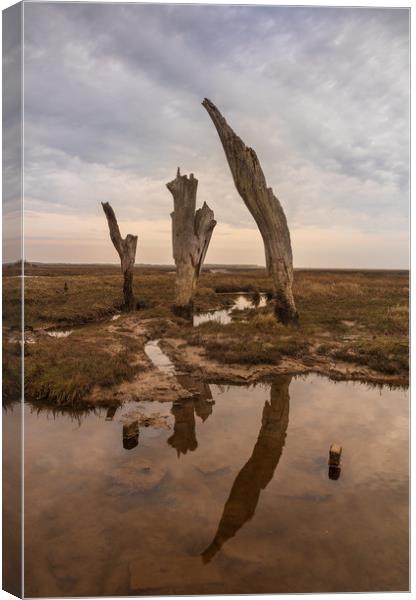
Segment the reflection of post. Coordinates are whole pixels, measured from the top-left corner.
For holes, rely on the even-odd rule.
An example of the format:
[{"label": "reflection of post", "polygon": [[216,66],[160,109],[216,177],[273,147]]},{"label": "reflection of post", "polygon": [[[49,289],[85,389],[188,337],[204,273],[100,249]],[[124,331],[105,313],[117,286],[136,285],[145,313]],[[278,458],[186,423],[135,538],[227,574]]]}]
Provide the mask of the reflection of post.
[{"label": "reflection of post", "polygon": [[273,476],[283,450],[289,418],[289,387],[292,377],[285,375],[278,378],[272,383],[270,401],[265,402],[262,418],[262,424],[257,441],[250,458],[240,471],[234,483],[227,501],[214,539],[202,555],[204,562],[209,562],[221,548],[226,541],[234,536],[243,525],[253,517],[257,506],[261,490],[266,488]]},{"label": "reflection of post", "polygon": [[177,450],[178,458],[182,452],[185,455],[188,450],[193,451],[198,447],[195,430],[194,404],[192,400],[187,401],[179,402],[173,404],[171,411],[175,418],[174,429],[173,435],[168,439],[168,443]]},{"label": "reflection of post", "polygon": [[194,402],[195,412],[198,417],[204,422],[212,414],[213,410],[213,406],[215,402],[209,400],[205,397],[198,397]]},{"label": "reflection of post", "polygon": [[129,450],[134,448],[138,445],[139,431],[139,424],[137,420],[127,424],[123,425],[123,448]]},{"label": "reflection of post", "polygon": [[209,384],[205,382],[188,375],[184,375],[182,376],[178,376],[179,383],[194,394],[194,398],[193,398],[195,413],[203,422],[212,414],[214,402]]},{"label": "reflection of post", "polygon": [[106,416],[106,421],[113,421],[113,419],[117,410],[118,406],[110,406],[107,411]]},{"label": "reflection of post", "polygon": [[212,414],[214,402],[212,396],[210,388],[208,384],[185,374],[177,376],[178,381],[183,387],[191,392],[195,396],[191,399],[179,402],[173,404],[171,411],[175,418],[174,429],[173,435],[167,440],[169,444],[177,450],[178,458],[181,453],[186,454],[187,450],[194,451],[198,445],[196,437],[195,425],[195,413],[203,422]]}]

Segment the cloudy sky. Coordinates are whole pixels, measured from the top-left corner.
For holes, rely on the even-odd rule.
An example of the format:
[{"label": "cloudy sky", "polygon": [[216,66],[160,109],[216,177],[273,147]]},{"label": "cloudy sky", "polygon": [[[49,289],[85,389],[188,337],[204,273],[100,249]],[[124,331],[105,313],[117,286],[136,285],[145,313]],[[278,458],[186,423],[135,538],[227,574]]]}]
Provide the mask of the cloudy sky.
[{"label": "cloudy sky", "polygon": [[25,7],[25,160],[26,256],[28,260],[82,262],[117,262],[100,203],[109,200],[116,212],[123,233],[139,235],[137,263],[171,263],[170,213],[173,199],[164,185],[174,177],[177,165],[185,173],[193,172],[199,181],[198,200],[212,206],[218,223],[213,235],[206,262],[264,264],[262,240],[252,218],[235,189],[217,134],[201,102],[206,96],[216,104],[241,138],[256,150],[268,181],[285,209],[291,231],[295,267],[349,267],[406,268],[408,251],[409,137],[408,104],[409,98],[408,63],[409,39],[407,10],[222,6],[27,3]]}]

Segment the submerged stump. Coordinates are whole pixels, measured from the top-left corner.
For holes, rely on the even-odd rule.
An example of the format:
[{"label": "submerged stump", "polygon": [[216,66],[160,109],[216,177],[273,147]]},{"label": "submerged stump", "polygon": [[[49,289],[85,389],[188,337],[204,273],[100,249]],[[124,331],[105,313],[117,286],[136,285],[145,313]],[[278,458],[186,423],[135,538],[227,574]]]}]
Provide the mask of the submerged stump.
[{"label": "submerged stump", "polygon": [[119,255],[121,263],[121,268],[124,279],[123,285],[124,305],[124,310],[129,311],[134,310],[135,306],[135,302],[133,290],[133,273],[137,243],[137,236],[129,234],[124,239],[122,238],[114,211],[109,203],[101,203],[108,222],[110,237],[113,244]]},{"label": "submerged stump", "polygon": [[202,104],[210,116],[216,128],[224,149],[236,188],[257,224],[263,239],[265,250],[266,265],[273,282],[276,312],[276,316],[281,322],[286,323],[297,321],[298,316],[292,292],[293,278],[293,262],[290,235],[285,214],[279,201],[267,184],[260,163],[254,150],[245,146],[244,142],[238,137],[217,108],[209,99],[205,98]]},{"label": "submerged stump", "polygon": [[174,210],[171,214],[172,222],[173,257],[176,265],[175,296],[174,311],[181,316],[191,317],[193,308],[193,297],[215,224],[214,213],[204,201],[202,208],[196,210],[196,198],[198,181],[191,172],[188,179],[188,175],[181,175],[178,167],[176,178],[170,182],[166,184],[174,199]]}]

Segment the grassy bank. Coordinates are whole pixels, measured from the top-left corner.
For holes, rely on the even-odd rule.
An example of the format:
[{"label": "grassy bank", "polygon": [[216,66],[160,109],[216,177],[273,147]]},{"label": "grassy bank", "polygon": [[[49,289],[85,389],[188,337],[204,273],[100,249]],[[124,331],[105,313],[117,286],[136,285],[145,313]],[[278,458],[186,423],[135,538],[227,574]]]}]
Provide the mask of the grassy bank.
[{"label": "grassy bank", "polygon": [[49,402],[57,406],[74,406],[80,403],[87,394],[93,390],[94,386],[111,386],[126,380],[131,380],[142,368],[136,358],[143,346],[141,342],[121,333],[116,335],[101,327],[90,326],[83,329],[76,330],[67,338],[56,339],[44,335],[38,343],[27,345],[25,349],[25,390],[28,400]]},{"label": "grassy bank", "polygon": [[[234,321],[226,325],[210,322],[195,328],[189,323],[174,316],[171,311],[174,295],[174,274],[165,269],[137,269],[134,284],[138,307],[134,317],[138,323],[146,321],[146,328],[157,337],[167,336],[184,339],[191,345],[202,347],[209,358],[228,364],[255,365],[275,365],[284,358],[302,359],[307,364],[323,358],[367,367],[382,374],[393,375],[405,382],[408,377],[408,272],[352,271],[296,271],[294,293],[300,317],[298,327],[286,327],[276,322],[272,306],[236,313]],[[133,377],[140,369],[133,357],[143,350],[143,341],[127,331],[110,332],[99,323],[120,310],[122,303],[122,278],[117,269],[110,267],[64,272],[54,265],[49,273],[43,265],[41,276],[25,278],[25,323],[28,330],[87,323],[88,327],[77,329],[69,338],[55,339],[39,335],[36,344],[26,345],[26,391],[30,397],[62,404],[76,403],[96,385],[107,386]],[[195,300],[195,309],[203,312],[233,304],[231,293],[241,291],[252,293],[271,291],[271,282],[263,269],[221,273],[203,272]],[[3,308],[5,329],[18,321],[20,309],[18,279],[5,277],[3,281],[4,297]],[[6,354],[17,351],[11,344]]]}]

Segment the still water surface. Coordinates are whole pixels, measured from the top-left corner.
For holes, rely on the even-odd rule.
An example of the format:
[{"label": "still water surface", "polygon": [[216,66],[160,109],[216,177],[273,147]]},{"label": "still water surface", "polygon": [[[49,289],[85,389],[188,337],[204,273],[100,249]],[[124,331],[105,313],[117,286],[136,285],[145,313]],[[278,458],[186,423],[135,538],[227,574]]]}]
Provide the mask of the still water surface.
[{"label": "still water surface", "polygon": [[[299,379],[281,375],[271,383],[248,387],[201,384],[197,399],[180,403],[138,403],[125,405],[109,416],[104,409],[77,418],[26,407],[25,436],[25,580],[27,596],[48,596],[353,591],[408,590],[408,403],[406,391],[371,388],[355,383],[334,383],[314,375]],[[169,428],[140,427],[138,445],[127,451],[123,446],[121,417],[139,406],[145,413],[167,415]],[[338,480],[328,478],[328,449],[333,442],[343,445],[342,470]]]},{"label": "still water surface", "polygon": [[248,309],[262,308],[267,305],[267,299],[266,294],[262,293],[256,297],[252,295],[241,292],[236,297],[232,306],[229,308],[198,313],[194,314],[193,319],[193,324],[195,327],[207,322],[212,321],[224,324],[232,323],[232,315],[233,311],[240,311]]}]

